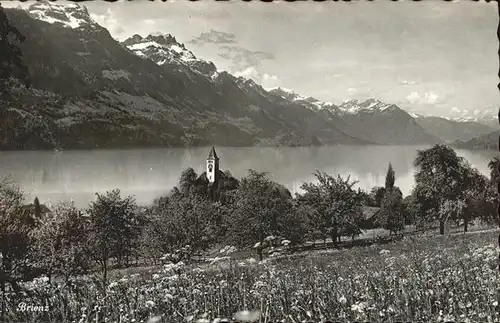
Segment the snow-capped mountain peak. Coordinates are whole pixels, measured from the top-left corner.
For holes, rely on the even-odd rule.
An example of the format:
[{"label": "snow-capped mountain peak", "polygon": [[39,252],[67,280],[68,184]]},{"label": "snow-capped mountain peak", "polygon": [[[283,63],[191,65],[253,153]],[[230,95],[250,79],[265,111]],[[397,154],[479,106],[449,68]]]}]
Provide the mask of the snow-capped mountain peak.
[{"label": "snow-capped mountain peak", "polygon": [[52,3],[52,2],[41,1],[35,3],[28,7],[27,12],[33,18],[53,24],[62,24],[64,27],[73,29],[85,27],[98,27],[98,25],[90,16],[86,7],[77,3],[63,4]]},{"label": "snow-capped mountain peak", "polygon": [[345,101],[339,106],[340,110],[346,113],[351,114],[356,114],[362,112],[383,112],[387,110],[393,110],[397,108],[394,104],[388,104],[372,98],[362,102],[358,100],[351,100]]},{"label": "snow-capped mountain peak", "polygon": [[159,32],[148,35],[144,38],[137,34],[130,37],[123,42],[124,45],[135,54],[141,57],[149,59],[160,65],[170,64],[183,65],[190,67],[197,71],[208,75],[212,75],[216,72],[216,68],[214,64],[197,58],[193,53],[184,46],[184,44],[178,42],[175,37],[169,34]]},{"label": "snow-capped mountain peak", "polygon": [[307,107],[312,110],[316,111],[320,110],[324,108],[329,108],[335,105],[331,102],[323,102],[317,99],[310,96],[305,96],[298,94],[287,88],[278,87],[270,90],[269,92],[277,95],[289,101],[295,102],[303,105]]}]

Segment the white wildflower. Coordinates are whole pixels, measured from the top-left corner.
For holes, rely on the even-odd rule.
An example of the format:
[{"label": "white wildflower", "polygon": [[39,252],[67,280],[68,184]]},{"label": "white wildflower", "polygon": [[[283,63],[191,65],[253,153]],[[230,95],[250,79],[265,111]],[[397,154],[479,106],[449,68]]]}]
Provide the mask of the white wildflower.
[{"label": "white wildflower", "polygon": [[147,322],[148,323],[157,323],[161,321],[162,316],[152,316],[154,317],[150,317]]},{"label": "white wildflower", "polygon": [[236,320],[240,322],[254,322],[259,320],[260,315],[260,311],[253,311],[243,310],[245,311],[240,311],[234,314],[235,321]]}]

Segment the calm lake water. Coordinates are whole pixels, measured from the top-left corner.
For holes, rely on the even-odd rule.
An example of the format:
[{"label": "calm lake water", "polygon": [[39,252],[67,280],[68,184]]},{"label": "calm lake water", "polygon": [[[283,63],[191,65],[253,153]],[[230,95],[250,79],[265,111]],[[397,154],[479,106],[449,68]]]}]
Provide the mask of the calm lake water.
[{"label": "calm lake water", "polygon": [[[74,200],[77,207],[84,207],[95,198],[95,194],[118,188],[125,194],[133,194],[139,204],[149,204],[157,197],[168,193],[177,182],[182,170],[188,167],[194,168],[200,175],[204,170],[205,160],[209,152],[209,147],[186,149],[102,150],[89,150],[67,151],[56,153],[49,151],[26,151],[0,152],[0,177],[9,175],[27,195],[27,199],[32,200],[37,195],[41,203],[52,203],[62,200]],[[332,174],[351,175],[351,178],[359,181],[359,187],[368,190],[377,185],[383,185],[388,164],[392,162],[396,175],[396,183],[406,196],[413,186],[413,169],[412,164],[417,150],[428,147],[405,146],[337,146],[332,147],[262,148],[216,148],[220,161],[221,170],[228,170],[236,177],[244,176],[248,169],[268,172],[272,179],[283,184],[293,192],[298,192],[302,182],[313,180],[313,173],[316,169]],[[464,151],[458,150],[458,154],[464,157],[484,174],[489,174],[487,164],[491,157],[498,154],[494,151]]]}]

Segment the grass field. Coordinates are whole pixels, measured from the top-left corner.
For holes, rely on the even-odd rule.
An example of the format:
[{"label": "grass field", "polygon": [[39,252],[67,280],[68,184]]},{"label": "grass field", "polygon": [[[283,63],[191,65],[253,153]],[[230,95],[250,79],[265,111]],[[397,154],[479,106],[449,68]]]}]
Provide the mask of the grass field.
[{"label": "grass field", "polygon": [[383,246],[375,246],[343,250],[329,250],[271,258],[259,263],[252,259],[232,261],[224,260],[197,266],[172,265],[156,268],[141,268],[113,273],[112,282],[105,286],[91,276],[63,290],[60,286],[50,286],[41,279],[32,285],[33,295],[26,295],[22,301],[34,305],[49,305],[49,312],[16,312],[16,304],[22,300],[9,299],[7,320],[27,322],[149,322],[217,322],[225,318],[232,318],[234,313],[245,310],[251,311],[238,314],[236,318],[249,320],[260,312],[258,322],[274,322],[284,320],[288,322],[352,321],[361,320],[392,322],[397,321],[437,321],[494,322],[500,320],[500,277],[497,267],[498,247],[492,243],[497,241],[497,231],[439,236],[415,236]]}]

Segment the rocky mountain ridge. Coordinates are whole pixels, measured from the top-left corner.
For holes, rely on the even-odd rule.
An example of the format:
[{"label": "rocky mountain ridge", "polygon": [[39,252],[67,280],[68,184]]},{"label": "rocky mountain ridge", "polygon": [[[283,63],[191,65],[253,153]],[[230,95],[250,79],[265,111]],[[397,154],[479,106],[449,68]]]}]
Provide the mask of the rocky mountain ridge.
[{"label": "rocky mountain ridge", "polygon": [[427,131],[406,112],[397,106],[372,99],[364,101],[346,101],[338,106],[309,97],[300,96],[287,89],[266,90],[253,81],[218,70],[213,63],[198,58],[170,34],[158,33],[146,36],[135,35],[120,43],[111,37],[108,31],[93,20],[83,6],[76,4],[65,5],[38,1],[27,10],[5,9],[8,19],[27,39],[21,46],[23,61],[28,68],[33,86],[30,90],[21,86],[11,89],[15,99],[0,114],[0,120],[15,131],[2,127],[0,145],[3,149],[96,148],[159,147],[181,147],[201,145],[245,146],[262,145],[373,144],[411,144],[434,143],[442,141]]}]

